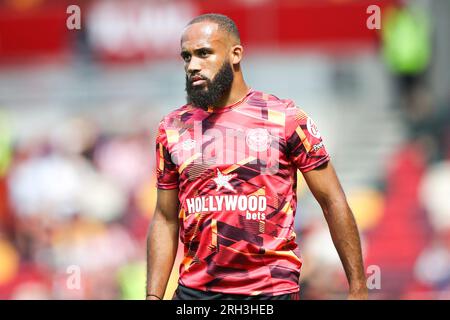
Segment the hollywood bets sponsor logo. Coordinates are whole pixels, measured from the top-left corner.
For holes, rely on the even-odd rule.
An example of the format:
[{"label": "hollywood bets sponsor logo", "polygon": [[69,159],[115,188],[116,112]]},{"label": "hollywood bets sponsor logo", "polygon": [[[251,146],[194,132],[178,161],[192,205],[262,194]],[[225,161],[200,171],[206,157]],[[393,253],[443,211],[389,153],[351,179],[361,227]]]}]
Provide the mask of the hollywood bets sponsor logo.
[{"label": "hollywood bets sponsor logo", "polygon": [[189,214],[196,213],[206,213],[226,211],[230,211],[234,212],[238,211],[245,212],[246,219],[251,220],[265,220],[265,211],[267,207],[267,200],[265,196],[260,196],[252,195],[248,196],[244,195],[211,195],[209,196],[203,196],[186,199],[186,206]]},{"label": "hollywood bets sponsor logo", "polygon": [[[211,195],[207,196],[203,196],[186,199],[187,210],[189,214],[196,213],[203,213],[227,211],[238,211],[245,212],[246,219],[251,220],[265,220],[265,211],[267,207],[267,200],[265,196],[248,195],[250,196],[242,195]],[[219,191],[223,188],[236,193],[234,187],[230,184],[230,180],[236,177],[236,174],[223,174],[217,167],[217,176],[212,179],[216,184],[216,191]]]}]

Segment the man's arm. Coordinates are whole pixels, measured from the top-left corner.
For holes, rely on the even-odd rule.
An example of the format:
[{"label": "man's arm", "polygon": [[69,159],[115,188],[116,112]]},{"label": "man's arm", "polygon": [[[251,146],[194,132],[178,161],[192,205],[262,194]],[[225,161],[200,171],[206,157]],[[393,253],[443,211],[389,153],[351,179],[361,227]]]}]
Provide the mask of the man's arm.
[{"label": "man's arm", "polygon": [[165,293],[166,288],[175,259],[178,245],[178,212],[179,206],[178,193],[178,189],[168,190],[164,190],[158,189],[157,198],[157,202],[155,211],[149,231],[147,241],[147,300],[153,300],[162,299]]},{"label": "man's arm", "polygon": [[305,179],[312,193],[320,205],[322,209],[330,230],[331,236],[344,268],[349,284],[349,299],[368,299],[368,290],[366,286],[366,280],[362,258],[360,239],[356,223],[352,212],[348,204],[343,190],[331,162],[328,162],[314,170],[303,173]]}]

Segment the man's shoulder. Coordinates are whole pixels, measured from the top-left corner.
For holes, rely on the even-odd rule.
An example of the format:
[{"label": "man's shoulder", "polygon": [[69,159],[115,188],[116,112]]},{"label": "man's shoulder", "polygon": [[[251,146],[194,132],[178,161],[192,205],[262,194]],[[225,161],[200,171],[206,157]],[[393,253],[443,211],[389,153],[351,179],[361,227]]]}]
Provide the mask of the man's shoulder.
[{"label": "man's shoulder", "polygon": [[160,122],[162,124],[166,125],[166,126],[175,121],[181,121],[183,115],[187,114],[187,113],[193,109],[189,104],[185,104],[185,105],[171,111],[165,115],[163,117]]},{"label": "man's shoulder", "polygon": [[285,98],[280,98],[276,95],[260,91],[255,90],[249,102],[252,103],[267,107],[271,112],[282,113],[284,117],[299,117],[307,116],[305,111],[299,106],[296,103],[293,99]]},{"label": "man's shoulder", "polygon": [[263,105],[271,109],[275,109],[280,112],[284,111],[285,112],[293,108],[297,108],[295,104],[294,100],[291,99],[281,98],[273,94],[262,91],[254,90],[249,100],[250,103],[258,103]]}]

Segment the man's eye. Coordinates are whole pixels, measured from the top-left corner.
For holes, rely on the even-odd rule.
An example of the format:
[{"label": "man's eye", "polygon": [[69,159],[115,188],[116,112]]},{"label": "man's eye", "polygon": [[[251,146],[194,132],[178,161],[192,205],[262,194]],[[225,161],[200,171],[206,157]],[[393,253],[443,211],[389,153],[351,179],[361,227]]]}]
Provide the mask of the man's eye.
[{"label": "man's eye", "polygon": [[186,62],[188,62],[190,59],[190,55],[182,55],[182,59]]},{"label": "man's eye", "polygon": [[206,57],[209,53],[206,51],[200,51],[200,56],[202,57]]}]

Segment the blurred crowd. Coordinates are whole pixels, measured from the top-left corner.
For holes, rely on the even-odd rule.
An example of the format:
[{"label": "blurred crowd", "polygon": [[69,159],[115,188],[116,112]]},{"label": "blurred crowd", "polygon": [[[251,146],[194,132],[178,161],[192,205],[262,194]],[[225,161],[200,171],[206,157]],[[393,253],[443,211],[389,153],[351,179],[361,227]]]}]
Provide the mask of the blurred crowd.
[{"label": "blurred crowd", "polygon": [[[3,141],[2,151],[0,229],[0,298],[63,299],[71,298],[88,299],[142,298],[144,294],[145,274],[145,235],[155,202],[152,150],[152,133],[144,131],[121,135],[107,134],[101,132],[94,122],[85,118],[68,118],[63,124],[44,132],[37,132],[34,138],[27,141]],[[66,284],[79,276],[79,286],[75,288]]]},{"label": "blurred crowd", "polygon": [[[450,102],[441,106],[434,105],[427,115],[419,115],[410,110],[406,111],[403,120],[410,133],[409,138],[397,147],[396,151],[386,159],[387,170],[381,173],[381,179],[372,186],[347,192],[349,202],[358,223],[362,239],[363,251],[371,299],[450,299],[450,126]],[[317,223],[300,230],[300,244],[305,261],[302,272],[303,298],[314,299],[345,298],[346,281],[339,258],[331,244],[329,233],[324,224]],[[415,116],[414,124],[408,119]]]},{"label": "blurred crowd", "polygon": [[[349,193],[348,197],[360,229],[370,292],[373,299],[450,299],[450,91],[441,99],[437,99],[432,84],[432,73],[442,68],[431,59],[433,48],[433,33],[436,27],[432,25],[426,1],[409,1],[413,6],[386,10],[382,33],[381,54],[393,82],[393,100],[390,109],[399,111],[399,119],[406,131],[406,139],[384,160],[387,165],[385,171],[379,174],[379,181],[374,181],[373,185]],[[341,297],[345,282],[338,256],[330,245],[328,230],[322,225],[316,228],[308,228],[302,233],[304,240],[303,252],[307,256],[312,255],[313,264],[303,269],[303,281],[306,288],[303,293],[305,298],[326,298]]]}]

